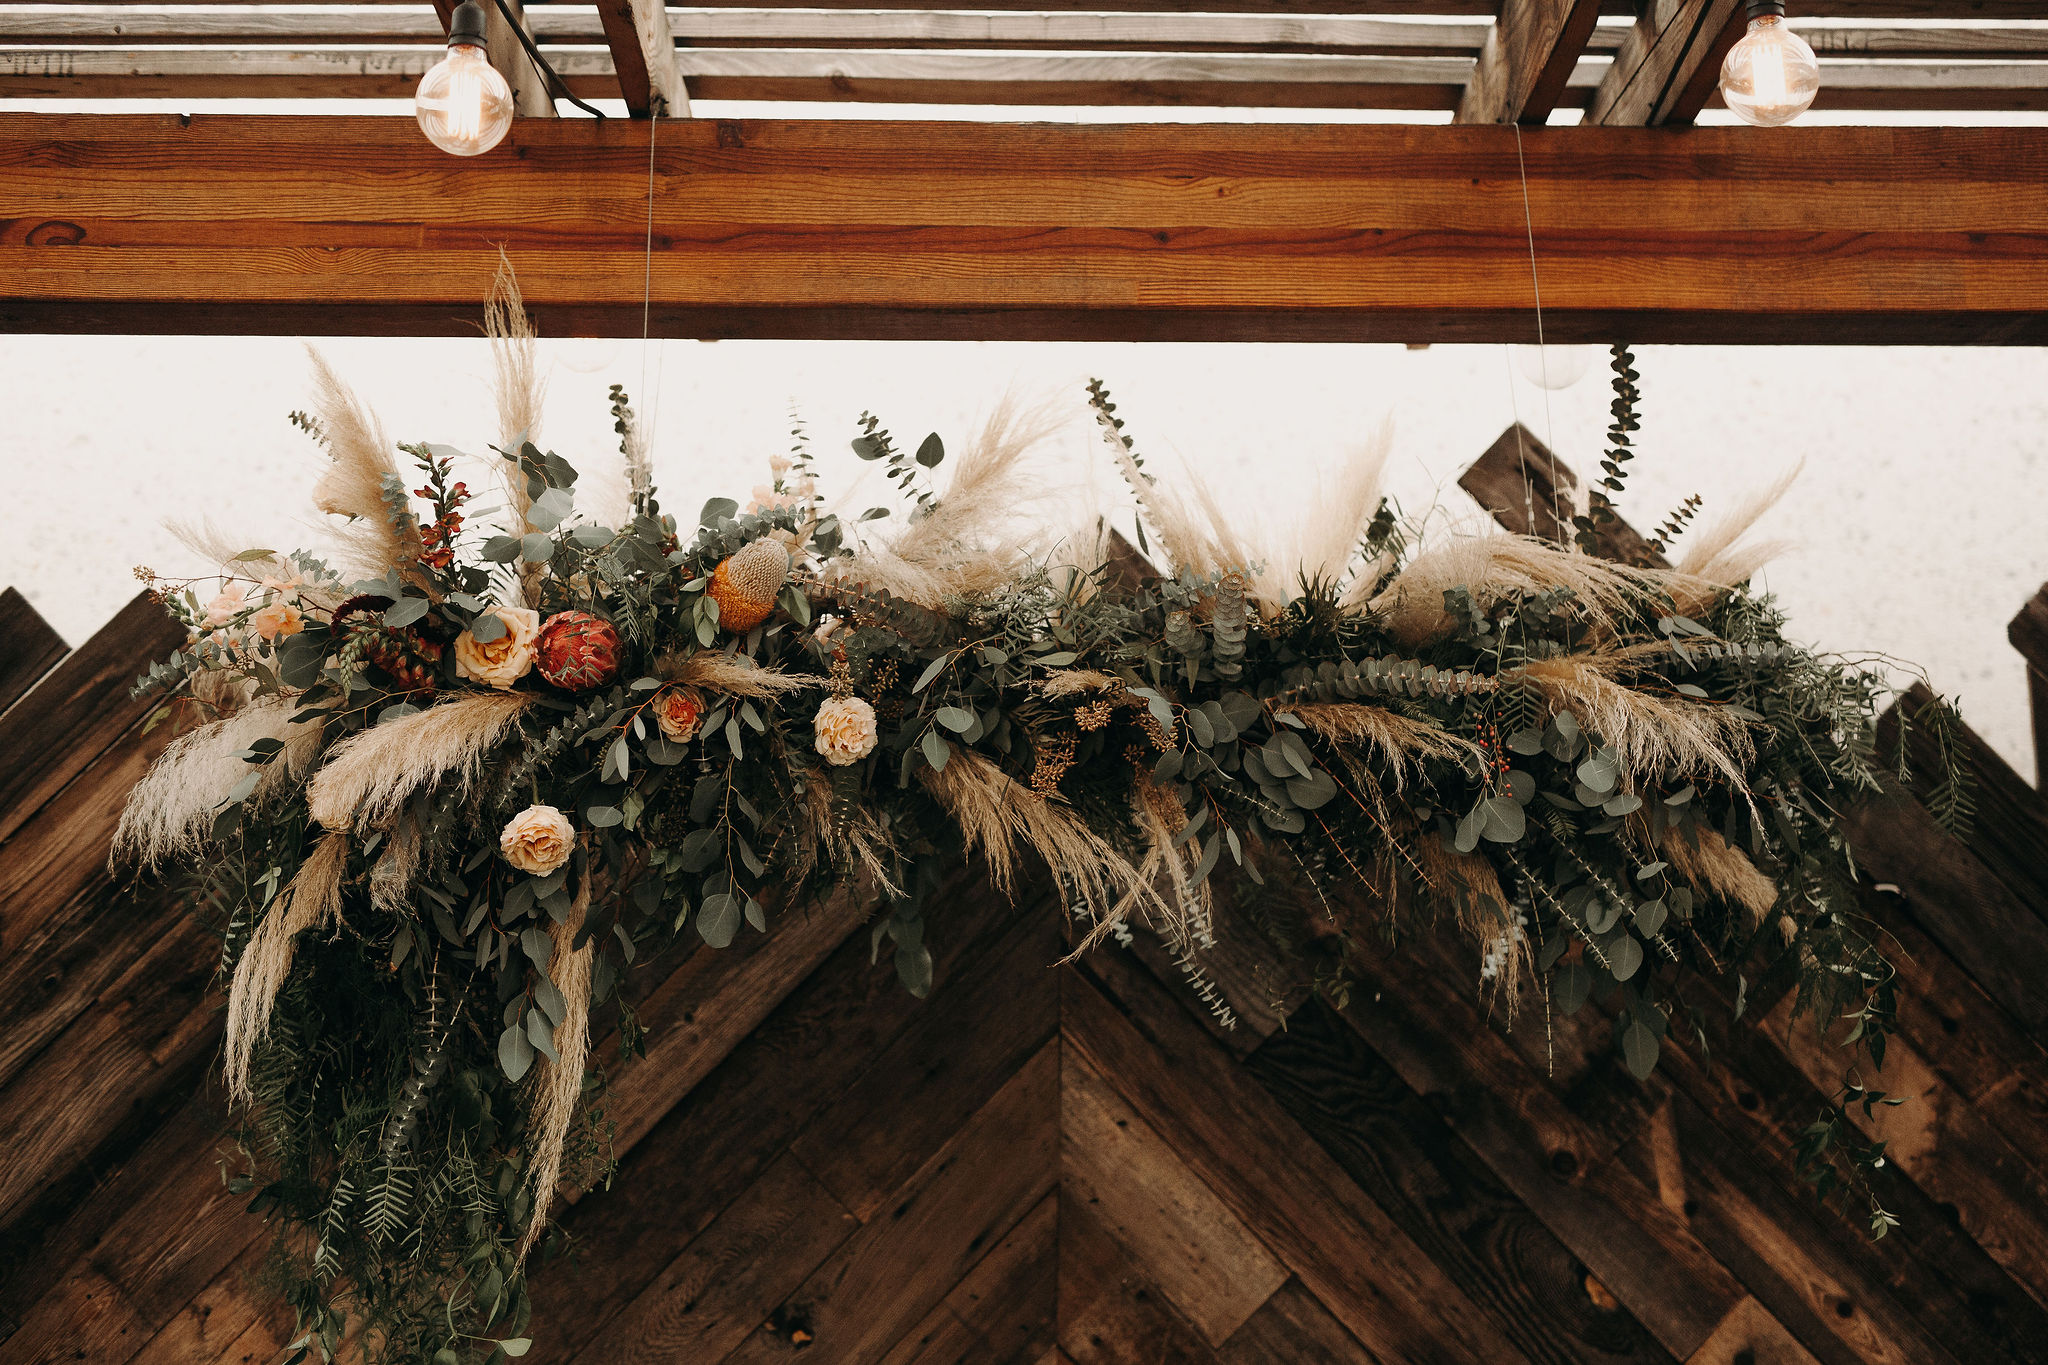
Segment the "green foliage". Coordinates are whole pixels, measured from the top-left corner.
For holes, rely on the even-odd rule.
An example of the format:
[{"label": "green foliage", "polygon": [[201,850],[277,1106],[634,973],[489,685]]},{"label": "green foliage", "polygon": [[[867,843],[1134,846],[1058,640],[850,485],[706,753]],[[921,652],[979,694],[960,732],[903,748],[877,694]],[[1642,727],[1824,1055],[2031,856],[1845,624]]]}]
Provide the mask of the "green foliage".
[{"label": "green foliage", "polygon": [[[919,996],[943,984],[930,945],[946,932],[953,899],[941,892],[968,851],[951,783],[1072,814],[1125,866],[1170,867],[1159,882],[1179,913],[1159,927],[1191,988],[1224,1024],[1235,1020],[1207,965],[1219,872],[1260,888],[1231,913],[1300,960],[1304,986],[1339,1004],[1349,997],[1346,957],[1370,928],[1392,940],[1454,925],[1483,940],[1490,989],[1510,989],[1522,974],[1564,1013],[1599,1009],[1621,1066],[1647,1076],[1671,1046],[1704,1046],[1703,1010],[1681,994],[1698,976],[1789,994],[1816,1028],[1854,1020],[1856,1054],[1881,1062],[1891,1022],[1893,975],[1858,907],[1853,869],[1834,813],[1881,781],[1873,716],[1891,692],[1878,677],[1788,641],[1769,598],[1737,590],[1698,610],[1697,620],[1650,587],[1612,613],[1601,685],[1636,699],[1647,725],[1673,725],[1685,706],[1733,719],[1748,740],[1714,762],[1633,762],[1626,734],[1600,734],[1596,702],[1574,703],[1542,666],[1585,657],[1586,613],[1567,588],[1442,595],[1447,621],[1431,638],[1396,637],[1369,601],[1407,556],[1408,538],[1391,503],[1371,518],[1345,581],[1302,583],[1288,602],[1251,601],[1252,565],[1140,583],[1032,565],[997,586],[946,601],[911,601],[882,586],[801,494],[796,505],[743,513],[732,499],[706,502],[693,528],[637,493],[630,525],[596,526],[576,513],[576,470],[528,442],[500,455],[534,502],[536,530],[459,542],[460,491],[443,446],[410,446],[448,559],[350,586],[343,601],[276,646],[232,625],[155,666],[144,688],[176,693],[202,672],[267,695],[320,722],[322,754],[436,702],[479,690],[455,666],[455,645],[503,637],[492,604],[601,617],[618,632],[616,675],[577,693],[529,673],[515,684],[528,703],[507,738],[462,770],[420,785],[386,827],[351,834],[338,924],[298,943],[267,1034],[255,1049],[242,1159],[230,1177],[280,1232],[274,1275],[300,1317],[296,1351],[326,1357],[360,1330],[373,1359],[443,1364],[519,1353],[531,1313],[518,1248],[534,1225],[532,1074],[555,1057],[571,1004],[559,936],[588,952],[593,1033],[616,1020],[622,1059],[642,1049],[621,980],[637,963],[770,931],[769,909],[855,885],[881,901],[870,946],[878,970]],[[261,740],[222,805],[194,881],[231,975],[314,846],[304,775],[257,781],[284,747]],[[712,585],[736,551],[772,535],[801,548],[773,614],[741,634],[726,629]],[[1849,1104],[1891,1101],[1848,1090],[1801,1142],[1823,1194],[1866,1190],[1882,1153],[1843,1124]],[[500,830],[528,805],[554,806],[578,834],[573,858],[544,875],[519,870],[500,853]],[[1613,444],[1580,543],[1593,545],[1622,489],[1637,401],[1627,348],[1617,348]],[[1928,805],[1951,826],[1968,819],[1970,787],[1946,706],[1901,718],[1931,729],[1940,765]],[[602,1075],[594,1065],[574,1124],[565,1174],[588,1187],[611,1173]],[[944,457],[936,435],[905,455],[870,414],[853,442],[928,510],[926,476]],[[858,699],[873,715],[873,744],[837,747],[819,732],[824,697]],[[1123,937],[1135,932],[1059,868],[1077,926]],[[1150,485],[1105,389],[1088,397],[1142,498]],[[388,492],[393,521],[418,529],[402,486]],[[298,567],[339,602],[345,590],[322,565]],[[1385,911],[1377,922],[1331,908],[1365,899]],[[623,391],[612,402],[625,441],[632,427]],[[541,1235],[538,1256],[559,1254],[558,1231]]]}]

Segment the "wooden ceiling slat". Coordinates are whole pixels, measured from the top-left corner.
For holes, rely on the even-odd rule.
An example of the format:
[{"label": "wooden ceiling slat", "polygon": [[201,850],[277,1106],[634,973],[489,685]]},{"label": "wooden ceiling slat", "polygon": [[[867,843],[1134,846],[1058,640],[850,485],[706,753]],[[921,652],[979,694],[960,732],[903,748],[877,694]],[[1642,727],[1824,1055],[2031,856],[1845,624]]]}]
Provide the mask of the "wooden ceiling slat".
[{"label": "wooden ceiling slat", "polygon": [[652,271],[642,259],[649,161],[645,130],[622,120],[520,121],[505,148],[471,161],[446,158],[402,118],[0,114],[0,329],[30,331],[467,334],[505,248],[547,335],[639,335],[646,280],[659,335],[1058,339],[1527,340],[1530,322],[1523,165],[1552,340],[1774,342],[1973,341],[2042,344],[2048,330],[2048,130],[1871,128],[1697,129],[1680,138],[1615,127],[1532,129],[1517,142],[1506,128],[1379,125],[1059,125],[850,120],[676,120],[660,136]]},{"label": "wooden ceiling slat", "polygon": [[[1474,67],[1468,58],[1247,52],[1074,52],[1027,50],[684,47],[676,51],[676,70],[698,97],[711,99],[1127,106],[1171,104],[1234,107],[1453,109]],[[0,97],[146,98],[151,97],[406,98],[440,52],[435,46],[363,48],[0,48]],[[1828,59],[1819,107],[1839,109],[2033,109],[2048,104],[2048,63]],[[583,98],[617,98],[618,87],[610,52],[596,48],[556,48],[549,58],[571,90]],[[1563,106],[1585,105],[1611,69],[1605,60],[1578,61],[1557,100]]]},{"label": "wooden ceiling slat", "polygon": [[[2039,0],[1799,0],[1797,8],[1801,18],[1837,18],[1861,20],[2036,20],[2044,18]],[[1397,17],[1422,16],[1460,16],[1492,20],[1497,14],[1500,0],[1198,0],[1201,11],[1295,17],[1338,15]],[[1109,12],[1180,15],[1188,7],[1180,0],[977,0],[972,9],[990,11]],[[963,6],[936,5],[927,0],[793,0],[780,7],[771,0],[700,0],[699,8],[752,9],[765,6],[802,10],[915,12]],[[208,0],[212,3],[235,7],[331,7],[334,0]],[[1602,15],[1633,18],[1638,10],[1637,0],[1599,0]],[[423,0],[351,0],[355,5],[391,10],[415,7]],[[102,0],[110,8],[140,11],[162,8],[148,0]],[[0,0],[0,9],[44,7],[46,0]],[[538,2],[540,10],[570,7]]]}]

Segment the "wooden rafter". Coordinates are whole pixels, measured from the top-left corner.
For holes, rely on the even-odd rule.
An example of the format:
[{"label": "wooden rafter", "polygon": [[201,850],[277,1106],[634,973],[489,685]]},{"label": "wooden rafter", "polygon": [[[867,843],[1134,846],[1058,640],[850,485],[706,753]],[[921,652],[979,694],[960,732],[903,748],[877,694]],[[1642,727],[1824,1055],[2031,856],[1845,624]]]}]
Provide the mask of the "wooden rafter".
[{"label": "wooden rafter", "polygon": [[686,117],[689,112],[687,92],[676,62],[676,47],[668,10],[656,0],[599,0],[598,13],[614,65],[622,97],[632,117]]},{"label": "wooden rafter", "polygon": [[1489,31],[1456,112],[1457,122],[1543,124],[1564,95],[1566,86],[1596,26],[1599,10],[1598,0],[1505,0],[1499,20]]},{"label": "wooden rafter", "polygon": [[1691,123],[1713,94],[1721,58],[1741,31],[1744,8],[1741,0],[1653,0],[1619,49],[1587,112],[1586,121],[1611,126],[1649,126]]},{"label": "wooden rafter", "polygon": [[[662,335],[1089,339],[1534,340],[1529,253],[1515,139],[1504,129],[1294,125],[1083,126],[793,120],[680,122],[657,142],[652,324]],[[638,334],[649,157],[644,130],[622,121],[521,122],[496,153],[456,162],[430,148],[407,119],[0,115],[0,327],[16,331],[468,333],[505,247],[548,334]],[[1521,137],[1548,338],[1739,342],[2048,341],[2048,130],[1813,128],[1758,138],[1743,130],[1539,129]]]}]

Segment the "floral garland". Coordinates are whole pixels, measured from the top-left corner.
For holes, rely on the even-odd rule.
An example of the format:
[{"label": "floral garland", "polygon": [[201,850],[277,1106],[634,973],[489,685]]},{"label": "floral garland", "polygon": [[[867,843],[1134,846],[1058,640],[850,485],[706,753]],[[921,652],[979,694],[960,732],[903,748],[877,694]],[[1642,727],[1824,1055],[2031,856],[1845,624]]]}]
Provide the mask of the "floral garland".
[{"label": "floral garland", "polygon": [[[172,697],[157,716],[192,723],[133,794],[119,847],[139,864],[188,863],[225,939],[228,1086],[248,1118],[237,1185],[278,1225],[281,1286],[300,1316],[299,1354],[331,1357],[355,1325],[383,1357],[441,1364],[526,1351],[528,1251],[560,1242],[546,1215],[558,1184],[608,1176],[602,1075],[585,1060],[601,1012],[630,1056],[641,1041],[620,977],[661,950],[772,930],[773,910],[846,886],[875,901],[903,985],[930,990],[938,873],[977,853],[1000,888],[1041,863],[1066,898],[1076,948],[1154,932],[1228,1018],[1202,974],[1220,867],[1239,868],[1256,908],[1261,861],[1390,918],[1407,913],[1466,939],[1508,1014],[1529,981],[1560,1011],[1606,1002],[1620,1055],[1639,1077],[1702,1007],[1680,994],[1689,979],[1739,983],[1784,977],[1821,1027],[1852,1015],[1862,1047],[1881,1059],[1894,978],[1855,914],[1854,871],[1834,811],[1876,784],[1874,710],[1891,693],[1871,672],[1788,645],[1736,525],[1697,538],[1678,569],[1635,566],[1522,537],[1456,535],[1417,545],[1365,462],[1298,555],[1253,554],[1223,519],[1148,474],[1100,384],[1088,397],[1166,575],[1132,575],[1100,552],[1063,565],[1013,515],[1037,431],[999,414],[935,489],[946,448],[936,435],[909,453],[865,416],[853,449],[885,470],[904,505],[847,522],[820,495],[803,437],[747,508],[714,498],[690,525],[662,510],[625,396],[613,390],[628,492],[616,515],[595,516],[570,464],[532,442],[531,336],[500,332],[503,524],[488,530],[447,446],[388,444],[374,420],[324,368],[317,415],[294,415],[330,458],[315,501],[342,518],[342,569],[308,554],[232,553],[219,592],[151,580],[193,638],[138,685]],[[1852,1129],[1824,1118],[1814,1178],[1864,1190]],[[1620,488],[1635,375],[1617,347],[1617,426],[1603,494]],[[1603,497],[1577,523],[1586,548],[1610,515]]]}]

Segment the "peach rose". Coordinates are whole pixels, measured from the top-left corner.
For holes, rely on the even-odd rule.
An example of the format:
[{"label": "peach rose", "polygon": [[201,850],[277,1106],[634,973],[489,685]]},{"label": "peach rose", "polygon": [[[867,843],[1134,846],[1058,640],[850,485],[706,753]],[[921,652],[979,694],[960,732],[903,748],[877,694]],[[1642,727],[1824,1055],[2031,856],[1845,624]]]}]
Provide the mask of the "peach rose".
[{"label": "peach rose", "polygon": [[494,605],[481,614],[494,616],[505,624],[505,631],[495,639],[479,642],[468,629],[455,639],[454,648],[458,675],[504,691],[533,668],[535,647],[541,624],[538,610]]},{"label": "peach rose", "polygon": [[239,584],[231,584],[207,604],[202,624],[208,628],[216,628],[225,625],[244,609],[247,604],[244,590]]},{"label": "peach rose", "polygon": [[694,737],[705,715],[705,707],[701,695],[694,689],[678,686],[665,688],[657,695],[653,707],[659,729],[666,738],[676,743],[685,743]]},{"label": "peach rose", "polygon": [[248,622],[258,635],[267,640],[299,633],[304,627],[304,615],[297,606],[283,600],[274,600],[255,611]]},{"label": "peach rose", "polygon": [[856,697],[832,697],[821,704],[814,719],[815,749],[832,766],[848,766],[867,756],[877,745],[876,715],[870,703]]},{"label": "peach rose", "polygon": [[571,857],[576,837],[572,824],[557,808],[547,805],[533,805],[519,812],[506,824],[500,835],[500,848],[505,859],[518,870],[537,876],[544,876],[560,868]]}]

